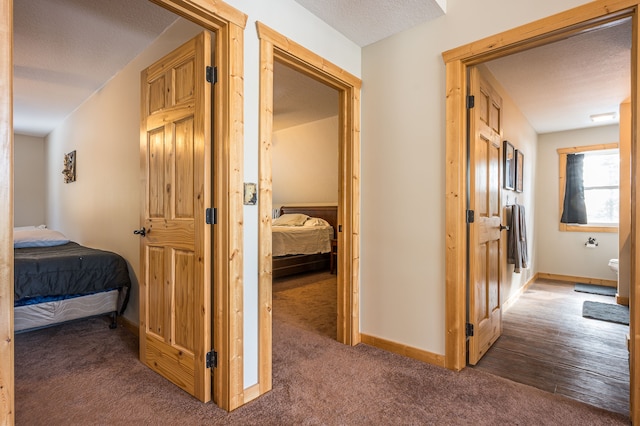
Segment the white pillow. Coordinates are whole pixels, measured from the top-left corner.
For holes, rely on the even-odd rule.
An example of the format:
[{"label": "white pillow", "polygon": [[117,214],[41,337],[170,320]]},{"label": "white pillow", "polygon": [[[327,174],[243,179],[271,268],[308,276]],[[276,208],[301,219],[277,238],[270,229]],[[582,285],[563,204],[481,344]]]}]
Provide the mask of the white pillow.
[{"label": "white pillow", "polygon": [[272,225],[275,226],[302,226],[309,217],[308,215],[302,214],[283,214],[283,215],[273,220]]},{"label": "white pillow", "polygon": [[41,247],[45,247],[61,245],[68,243],[69,239],[60,232],[48,229],[35,228],[33,229],[19,230],[14,232],[14,248]]},{"label": "white pillow", "polygon": [[46,225],[42,224],[43,225],[33,226],[35,225],[27,226],[14,227],[14,232],[17,231],[29,230],[38,229],[46,229]]},{"label": "white pillow", "polygon": [[304,222],[304,226],[314,227],[317,226],[330,226],[330,224],[325,220],[321,218],[311,217]]}]

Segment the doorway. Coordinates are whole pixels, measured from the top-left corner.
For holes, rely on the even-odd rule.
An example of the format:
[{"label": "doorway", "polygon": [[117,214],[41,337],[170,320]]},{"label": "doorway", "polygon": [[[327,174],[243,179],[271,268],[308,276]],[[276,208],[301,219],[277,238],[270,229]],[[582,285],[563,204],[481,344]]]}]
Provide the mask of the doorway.
[{"label": "doorway", "polygon": [[[466,366],[465,323],[464,309],[466,296],[465,245],[466,238],[465,221],[466,204],[460,189],[465,187],[466,171],[462,166],[466,157],[465,137],[466,133],[465,103],[467,67],[567,37],[624,17],[631,17],[633,21],[632,59],[637,62],[638,33],[637,28],[637,1],[620,2],[613,9],[600,0],[475,43],[442,54],[446,64],[447,86],[447,104],[446,153],[447,174],[446,193],[456,196],[446,196],[446,211],[447,256],[446,263],[446,348],[445,365],[452,370],[461,370]],[[640,316],[632,310],[630,322],[631,403],[632,411],[631,415],[632,421],[640,420],[637,397],[633,390],[638,368],[635,350],[636,329],[640,322]],[[637,115],[637,63],[632,61],[632,111]],[[632,206],[631,225],[631,236],[634,241],[638,234],[636,208]],[[636,290],[633,284],[630,289],[630,302],[632,307]],[[632,127],[632,140],[637,140],[638,129],[635,123]],[[632,246],[631,263],[637,262],[637,251]],[[635,268],[632,268],[630,283],[635,283]],[[637,163],[637,158],[632,158],[632,176]],[[635,205],[633,193],[631,203]]]},{"label": "doorway", "polygon": [[284,64],[338,91],[339,109],[338,127],[339,143],[338,171],[339,175],[337,225],[337,307],[338,315],[337,340],[345,344],[354,345],[359,343],[359,312],[358,308],[359,292],[359,193],[360,159],[359,155],[360,91],[360,80],[292,41],[287,39],[258,21],[257,25],[260,42],[260,115],[259,138],[260,147],[259,170],[259,373],[259,389],[252,392],[249,398],[257,396],[271,389],[272,383],[272,243],[271,229],[272,209],[272,168],[273,102],[273,80],[274,60]]},{"label": "doorway", "polygon": [[[619,102],[629,95],[630,69],[631,21],[627,19],[556,42],[487,62],[469,69],[481,68],[507,100],[509,121],[504,123],[504,140],[510,141],[518,153],[524,150],[525,158],[535,153],[535,173],[531,171],[533,162],[527,163],[523,193],[506,181],[502,188],[504,225],[514,225],[508,218],[514,204],[525,205],[528,223],[532,226],[535,208],[535,227],[527,229],[526,237],[535,251],[528,269],[515,273],[513,264],[503,266],[501,301],[511,307],[503,313],[502,336],[479,362],[479,367],[515,381],[567,396],[619,412],[621,397],[628,406],[629,384],[626,341],[627,325],[614,327],[616,339],[605,333],[601,340],[610,342],[606,346],[592,345],[592,351],[583,351],[584,344],[608,324],[582,317],[582,301],[597,301],[618,309],[614,297],[594,296],[584,298],[582,293],[572,291],[575,283],[616,285],[607,263],[618,256],[618,209],[605,210],[596,227],[590,210],[589,225],[565,225],[566,231],[560,223],[564,186],[558,166],[558,157],[570,152],[618,146],[617,139],[623,140],[622,123],[609,122],[607,126],[594,126],[586,113],[570,115],[576,108],[565,108],[570,113],[564,116],[556,111],[551,120],[543,115],[555,105],[547,105],[542,112],[531,105],[533,99],[555,99],[560,106],[570,96],[581,102],[582,111],[593,111],[597,106],[589,94],[571,85],[573,81],[589,82],[590,90],[604,87],[601,93],[610,95],[617,111]],[[594,68],[577,57],[595,54],[601,58],[607,57],[609,62],[596,62]],[[599,243],[597,250],[585,250],[586,235],[594,235]],[[587,178],[599,166],[592,164],[584,167],[585,187],[592,187]],[[531,297],[540,303],[539,308],[527,311],[522,308]],[[591,69],[616,64],[606,74],[596,73]],[[469,364],[476,364],[472,357],[472,344],[477,337],[469,336]],[[562,298],[567,308],[552,310],[553,302]],[[485,103],[476,96],[476,107],[470,110],[471,115]],[[608,363],[599,362],[603,351],[607,353]],[[585,63],[573,77],[568,75],[576,72],[575,63]],[[551,292],[554,281],[562,292]],[[601,387],[593,386],[596,374]],[[607,180],[600,178],[596,184],[604,185]],[[476,222],[484,216],[476,212]],[[560,170],[567,168],[560,159]],[[537,316],[545,312],[544,322]],[[529,320],[530,328],[521,325]]]},{"label": "doorway", "polygon": [[[274,322],[293,324],[335,340],[337,335],[337,275],[332,250],[337,247],[337,221],[339,176],[338,163],[339,144],[338,131],[339,111],[337,90],[290,67],[276,59],[274,63],[273,83],[274,87],[272,153],[272,199],[273,211],[272,236],[273,262],[272,273],[273,316]],[[289,217],[280,214],[297,214],[309,216],[302,227],[275,226]]]},{"label": "doorway", "polygon": [[243,131],[243,96],[242,67],[244,51],[243,41],[247,15],[222,2],[215,9],[193,8],[190,0],[154,0],[158,5],[215,33],[214,61],[217,68],[218,81],[213,94],[212,168],[213,206],[217,211],[218,220],[212,240],[212,291],[213,299],[211,317],[214,325],[204,327],[212,331],[213,346],[218,354],[217,373],[213,375],[212,398],[219,407],[230,411],[243,404],[242,312],[242,257],[230,255],[242,251],[242,217],[243,201],[242,197]]},{"label": "doorway", "polygon": [[[219,142],[214,147],[215,177],[214,205],[220,210],[219,232],[213,243],[216,254],[213,261],[216,266],[213,279],[216,304],[213,309],[217,323],[213,333],[214,344],[221,356],[213,387],[214,400],[222,408],[230,410],[242,404],[242,400],[237,396],[243,393],[242,372],[241,322],[242,318],[242,258],[228,254],[242,251],[242,201],[240,188],[242,179],[242,161],[243,129],[242,122],[243,88],[242,79],[243,39],[247,16],[224,3],[217,4],[214,11],[193,7],[190,0],[157,0],[157,4],[211,31],[216,33],[216,63],[218,67],[219,83],[214,101],[216,105],[214,139]],[[3,236],[0,257],[7,267],[2,269],[3,283],[13,283],[13,257],[11,232],[13,220],[13,198],[12,193],[13,171],[12,82],[13,78],[12,39],[12,0],[2,2],[0,17],[3,23],[0,51],[0,66],[4,71],[0,86],[2,91],[0,113],[3,131],[0,161],[3,172],[1,196],[5,212],[0,232]],[[1,334],[8,336],[0,349],[0,362],[7,379],[2,381],[3,395],[3,413],[11,424],[14,413],[13,400],[14,385],[13,378],[13,289],[5,284],[0,290],[3,314],[0,323]],[[231,194],[224,197],[215,194]],[[222,286],[222,282],[232,284]]]}]

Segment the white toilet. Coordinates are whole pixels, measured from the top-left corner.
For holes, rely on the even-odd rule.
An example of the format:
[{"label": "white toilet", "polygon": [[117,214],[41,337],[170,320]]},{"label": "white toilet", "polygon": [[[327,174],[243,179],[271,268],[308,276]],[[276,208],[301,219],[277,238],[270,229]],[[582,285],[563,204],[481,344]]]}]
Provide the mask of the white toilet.
[{"label": "white toilet", "polygon": [[619,266],[619,260],[617,259],[610,259],[608,265],[612,271],[614,271],[618,276]]}]

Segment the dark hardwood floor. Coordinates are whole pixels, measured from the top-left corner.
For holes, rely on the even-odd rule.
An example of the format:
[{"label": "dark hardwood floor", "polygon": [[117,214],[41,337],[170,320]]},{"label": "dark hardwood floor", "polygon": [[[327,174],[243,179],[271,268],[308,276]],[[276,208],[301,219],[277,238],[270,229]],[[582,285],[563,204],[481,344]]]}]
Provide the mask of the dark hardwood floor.
[{"label": "dark hardwood floor", "polygon": [[624,325],[582,318],[582,303],[586,300],[614,303],[616,298],[576,292],[573,284],[538,279],[520,298],[513,306],[503,313],[503,334],[477,365],[472,367],[509,379],[611,411],[629,415],[629,369],[626,339],[629,327]]}]

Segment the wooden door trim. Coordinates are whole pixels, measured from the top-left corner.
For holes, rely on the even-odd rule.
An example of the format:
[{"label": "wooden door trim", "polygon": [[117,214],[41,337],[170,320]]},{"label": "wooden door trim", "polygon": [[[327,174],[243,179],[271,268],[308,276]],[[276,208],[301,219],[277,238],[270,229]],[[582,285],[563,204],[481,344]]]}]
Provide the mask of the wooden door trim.
[{"label": "wooden door trim", "polygon": [[203,27],[215,32],[214,64],[218,69],[219,79],[214,88],[213,137],[213,205],[218,211],[218,224],[214,225],[213,240],[213,345],[218,354],[218,365],[213,376],[213,401],[225,410],[232,410],[244,404],[243,307],[243,165],[244,119],[243,115],[244,95],[243,77],[244,33],[247,18],[245,14],[221,1],[212,2],[208,0],[149,0]]},{"label": "wooden door trim", "polygon": [[232,24],[239,26],[243,29],[246,27],[247,15],[231,6],[221,1],[201,0],[148,0],[178,15],[213,31],[220,29],[225,26]]},{"label": "wooden door trim", "polygon": [[219,79],[214,89],[213,138],[213,205],[218,211],[218,224],[214,226],[213,241],[213,345],[218,354],[218,363],[213,380],[213,401],[225,410],[232,410],[244,404],[243,307],[243,173],[244,119],[243,115],[244,95],[243,77],[244,33],[247,15],[221,1],[199,0],[149,0],[195,23],[216,33],[215,42],[214,63],[218,70]]},{"label": "wooden door trim", "polygon": [[218,224],[214,226],[213,294],[214,301],[213,324],[213,347],[218,353],[218,366],[214,374],[213,399],[223,409],[232,410],[244,404],[243,303],[243,203],[244,122],[243,47],[244,29],[234,24],[229,24],[216,32],[216,49],[214,53],[219,79],[214,92],[214,105],[213,190],[214,207],[218,209]]},{"label": "wooden door trim", "polygon": [[[445,194],[446,215],[445,232],[446,238],[445,283],[446,287],[445,342],[445,367],[454,370],[461,370],[466,366],[465,345],[466,297],[466,243],[467,233],[465,224],[466,200],[466,127],[465,98],[467,90],[467,67],[561,39],[628,16],[633,18],[632,58],[631,62],[632,144],[640,139],[639,113],[637,104],[640,94],[638,82],[638,69],[640,65],[638,53],[640,38],[638,28],[638,0],[618,0],[612,2],[597,0],[584,5],[463,46],[443,53],[446,69],[446,189]],[[633,423],[640,422],[640,357],[635,356],[640,344],[640,311],[632,310],[630,321],[631,405],[631,419]],[[638,274],[635,266],[640,264],[640,252],[634,243],[640,239],[638,224],[640,216],[635,203],[636,195],[635,190],[632,194],[631,231],[631,269],[630,302],[634,303],[638,289]],[[640,185],[638,170],[639,152],[633,149],[631,176],[633,186]]]},{"label": "wooden door trim", "polygon": [[260,40],[259,163],[259,330],[259,395],[266,392],[272,388],[272,248],[271,241],[272,178],[271,157],[273,120],[273,69],[275,59],[339,91],[339,165],[340,173],[338,223],[342,225],[342,232],[337,234],[341,249],[338,255],[338,340],[345,344],[354,345],[360,342],[359,325],[359,240],[360,218],[360,97],[361,80],[261,23],[257,22],[258,35]]},{"label": "wooden door trim", "polygon": [[14,374],[14,345],[13,340],[14,332],[13,303],[14,299],[13,242],[14,207],[13,200],[13,173],[14,167],[13,140],[13,0],[5,0],[1,2],[0,17],[1,21],[0,30],[0,96],[0,183],[0,205],[2,221],[0,228],[0,283],[4,283],[0,288],[0,373],[0,424],[14,425],[15,419],[15,412],[14,393],[15,389]]}]

